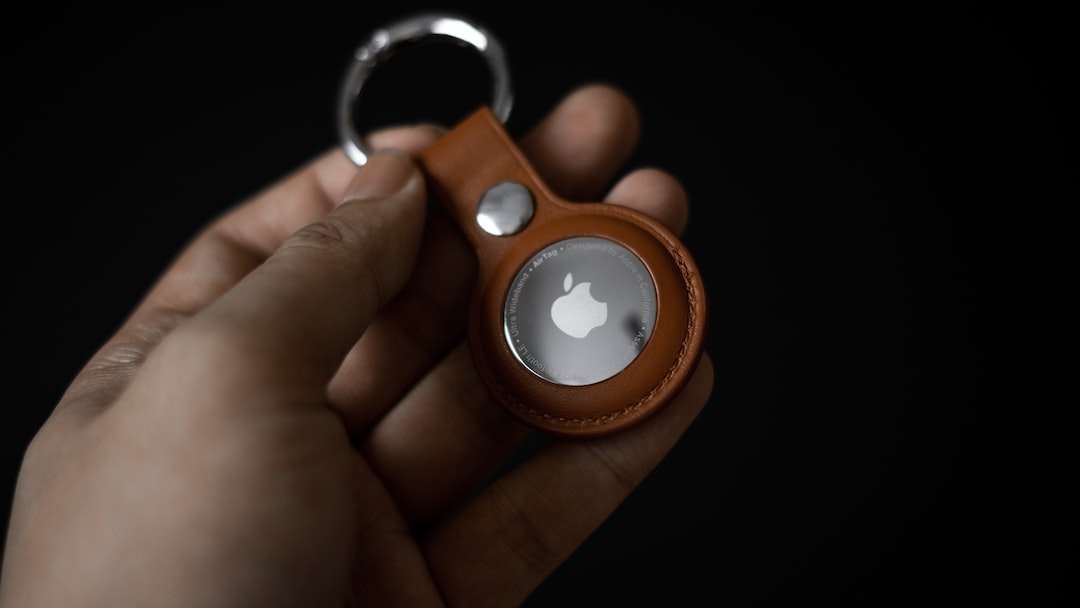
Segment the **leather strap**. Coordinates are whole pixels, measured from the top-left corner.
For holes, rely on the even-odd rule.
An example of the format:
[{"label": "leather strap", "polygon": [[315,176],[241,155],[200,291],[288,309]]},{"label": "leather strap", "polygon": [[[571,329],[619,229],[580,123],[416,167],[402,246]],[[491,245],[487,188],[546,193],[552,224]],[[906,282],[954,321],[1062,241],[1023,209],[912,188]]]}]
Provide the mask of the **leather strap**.
[{"label": "leather strap", "polygon": [[[620,431],[644,420],[670,401],[686,384],[702,352],[706,329],[706,294],[695,261],[677,237],[659,223],[641,212],[611,204],[567,202],[552,193],[488,107],[481,107],[426,150],[420,160],[433,191],[476,250],[479,267],[468,326],[471,352],[478,371],[495,398],[513,414],[535,427],[563,437],[598,436]],[[534,254],[550,244],[574,236],[602,237],[621,244],[640,258],[650,274],[657,291],[655,331],[637,358],[625,369],[607,380],[584,386],[564,386],[540,378],[520,365],[503,337],[502,316],[507,292],[518,270]],[[533,218],[521,232],[508,236],[492,236],[476,223],[477,204],[492,185],[507,180],[514,180],[530,189],[536,204]]]}]

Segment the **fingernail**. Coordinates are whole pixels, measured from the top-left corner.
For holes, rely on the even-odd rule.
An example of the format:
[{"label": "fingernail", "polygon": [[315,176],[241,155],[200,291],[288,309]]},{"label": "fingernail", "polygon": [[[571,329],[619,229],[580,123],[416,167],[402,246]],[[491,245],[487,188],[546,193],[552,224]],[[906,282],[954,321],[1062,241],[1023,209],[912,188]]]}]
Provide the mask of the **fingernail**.
[{"label": "fingernail", "polygon": [[342,202],[353,200],[368,200],[386,198],[400,191],[409,181],[416,169],[412,161],[402,151],[391,149],[384,149],[371,154],[365,164],[360,168],[347,188]]}]

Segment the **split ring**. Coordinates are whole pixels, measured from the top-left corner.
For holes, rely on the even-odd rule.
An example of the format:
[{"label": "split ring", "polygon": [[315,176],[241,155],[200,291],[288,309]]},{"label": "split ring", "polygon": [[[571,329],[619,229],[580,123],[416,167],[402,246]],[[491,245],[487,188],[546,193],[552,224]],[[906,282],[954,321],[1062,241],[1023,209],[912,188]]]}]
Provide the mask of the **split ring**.
[{"label": "split ring", "polygon": [[368,40],[354,51],[353,61],[347,71],[341,88],[337,115],[339,132],[346,155],[358,166],[364,165],[371,153],[355,128],[353,112],[363,86],[374,70],[402,45],[431,37],[443,37],[476,50],[487,63],[493,78],[493,96],[490,109],[501,122],[506,123],[512,104],[509,72],[503,48],[497,39],[485,29],[461,18],[440,14],[424,14],[400,21],[374,31]]}]

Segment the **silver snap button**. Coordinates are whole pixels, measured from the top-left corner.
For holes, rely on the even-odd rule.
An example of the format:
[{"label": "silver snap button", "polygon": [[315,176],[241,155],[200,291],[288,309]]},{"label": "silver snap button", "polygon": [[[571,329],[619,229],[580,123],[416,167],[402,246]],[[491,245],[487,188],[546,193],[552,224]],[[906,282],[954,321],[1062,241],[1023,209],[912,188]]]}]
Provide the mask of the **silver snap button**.
[{"label": "silver snap button", "polygon": [[486,191],[479,202],[476,213],[477,224],[487,233],[496,236],[512,235],[520,231],[533,217],[535,206],[533,198],[529,190],[521,184],[513,181],[505,181],[496,184]]}]

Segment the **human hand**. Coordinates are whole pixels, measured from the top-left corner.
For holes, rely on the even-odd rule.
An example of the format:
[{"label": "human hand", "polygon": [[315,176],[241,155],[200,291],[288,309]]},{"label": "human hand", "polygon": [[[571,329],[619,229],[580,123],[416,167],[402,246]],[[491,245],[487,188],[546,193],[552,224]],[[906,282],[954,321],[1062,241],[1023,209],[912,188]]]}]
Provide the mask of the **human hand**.
[{"label": "human hand", "polygon": [[[707,353],[683,394],[654,417],[623,433],[598,439],[551,441],[509,472],[487,483],[530,432],[486,394],[462,342],[473,268],[472,253],[453,225],[437,214],[425,222],[425,182],[410,159],[440,135],[434,128],[386,129],[371,136],[371,148],[398,148],[377,154],[360,170],[335,149],[215,221],[186,248],[123,325],[78,375],[28,449],[16,491],[0,583],[1,606],[138,605],[170,606],[517,605],[609,516],[669,450],[704,405],[712,388],[712,368]],[[521,146],[551,188],[569,200],[596,200],[637,143],[637,112],[624,94],[605,86],[588,86],[570,95],[524,140]],[[648,212],[678,234],[687,220],[687,197],[677,181],[662,171],[644,168],[620,179],[604,200]]]}]

